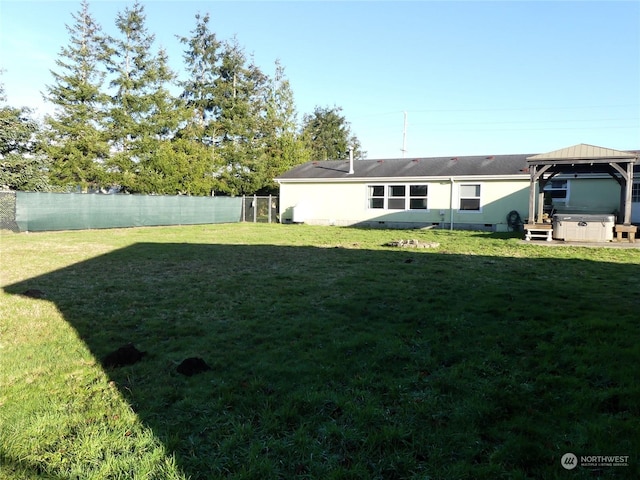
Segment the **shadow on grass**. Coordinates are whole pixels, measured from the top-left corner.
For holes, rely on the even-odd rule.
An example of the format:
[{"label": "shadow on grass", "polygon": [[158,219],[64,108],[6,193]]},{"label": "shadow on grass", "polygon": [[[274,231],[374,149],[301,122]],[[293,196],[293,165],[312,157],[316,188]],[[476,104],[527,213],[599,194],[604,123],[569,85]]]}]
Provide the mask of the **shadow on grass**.
[{"label": "shadow on grass", "polygon": [[[182,473],[193,478],[493,478],[502,477],[563,478],[560,457],[567,452],[585,455],[632,455],[640,450],[637,366],[640,360],[637,312],[638,266],[580,260],[556,260],[453,255],[430,251],[373,251],[339,248],[141,243],[7,287],[15,295],[30,289],[43,290],[99,360],[129,341],[148,354],[135,365],[104,369],[140,418],[175,456]],[[179,363],[190,356],[203,358],[212,369],[190,377],[177,373]],[[626,467],[601,469],[600,478],[638,477],[637,461]],[[591,478],[593,472],[584,467],[572,478]]]}]

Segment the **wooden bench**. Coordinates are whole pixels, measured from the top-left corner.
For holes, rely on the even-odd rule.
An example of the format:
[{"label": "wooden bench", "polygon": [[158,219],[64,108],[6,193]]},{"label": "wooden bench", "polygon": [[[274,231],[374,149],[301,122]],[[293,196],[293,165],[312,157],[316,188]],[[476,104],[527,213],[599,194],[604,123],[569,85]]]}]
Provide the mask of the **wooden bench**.
[{"label": "wooden bench", "polygon": [[552,241],[552,235],[553,229],[552,224],[524,224],[525,236],[525,240],[529,241],[533,238],[547,239],[545,241]]},{"label": "wooden bench", "polygon": [[635,238],[637,231],[637,225],[632,225],[616,224],[614,228],[616,235],[616,240],[620,243],[623,239],[626,232],[628,240],[631,243],[635,243]]}]

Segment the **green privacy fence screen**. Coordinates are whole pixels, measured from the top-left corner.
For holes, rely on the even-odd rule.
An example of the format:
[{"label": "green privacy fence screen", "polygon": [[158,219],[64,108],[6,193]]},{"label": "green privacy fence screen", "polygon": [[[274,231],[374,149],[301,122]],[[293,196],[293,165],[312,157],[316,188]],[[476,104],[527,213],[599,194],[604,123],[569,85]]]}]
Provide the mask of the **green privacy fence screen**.
[{"label": "green privacy fence screen", "polygon": [[150,226],[202,224],[239,222],[241,219],[242,197],[206,197],[127,195],[47,193],[17,192],[15,218],[20,231],[42,231]]}]

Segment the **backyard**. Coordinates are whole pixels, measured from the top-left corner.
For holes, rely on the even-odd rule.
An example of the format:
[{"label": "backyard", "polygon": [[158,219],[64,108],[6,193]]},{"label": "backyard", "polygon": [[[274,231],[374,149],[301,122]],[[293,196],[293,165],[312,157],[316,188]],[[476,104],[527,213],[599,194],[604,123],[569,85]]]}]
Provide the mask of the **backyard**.
[{"label": "backyard", "polygon": [[[425,230],[408,231],[245,223],[236,224],[141,228],[0,235],[0,479],[243,479],[298,478],[321,479],[533,479],[640,478],[640,322],[640,250],[523,244],[521,235]],[[629,456],[627,466],[581,466],[569,471],[559,461],[565,454]],[[146,354],[130,365],[110,366],[104,357],[129,342]],[[210,369],[188,376],[177,370],[186,358],[201,358]],[[385,245],[399,239],[417,239],[433,248],[401,248]]]}]

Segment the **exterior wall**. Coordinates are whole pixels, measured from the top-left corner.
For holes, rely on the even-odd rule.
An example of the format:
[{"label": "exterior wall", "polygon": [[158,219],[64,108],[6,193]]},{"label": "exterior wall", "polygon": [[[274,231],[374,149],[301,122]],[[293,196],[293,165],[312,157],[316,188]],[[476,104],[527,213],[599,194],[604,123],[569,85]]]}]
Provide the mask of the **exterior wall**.
[{"label": "exterior wall", "polygon": [[[528,209],[529,189],[529,179],[500,180],[453,179],[453,196],[451,179],[423,181],[387,182],[374,180],[365,182],[303,183],[285,182],[280,185],[280,218],[283,223],[298,222],[320,225],[335,225],[344,226],[355,225],[406,228],[425,227],[450,228],[452,222],[454,228],[499,231],[508,231],[507,216],[513,210],[518,211],[523,221]],[[427,210],[393,210],[368,208],[368,185],[386,185],[419,184],[428,184]],[[481,184],[480,211],[459,211],[459,184]]]},{"label": "exterior wall", "polygon": [[280,218],[283,223],[294,222],[329,225],[350,225],[374,216],[366,214],[367,190],[366,184],[354,183],[329,184],[325,183],[287,183],[280,186]]},{"label": "exterior wall", "polygon": [[[292,222],[294,207],[299,214],[295,221],[320,225],[362,225],[392,228],[434,227],[447,228],[466,229],[502,231],[508,230],[507,215],[514,210],[518,212],[524,222],[528,211],[529,179],[497,180],[453,179],[453,195],[451,179],[404,182],[391,182],[377,181],[340,183],[282,183],[280,189],[280,214],[283,222]],[[610,178],[569,178],[569,191],[566,203],[555,206],[558,213],[591,213],[596,214],[617,212],[620,207],[620,187],[616,181]],[[428,210],[404,211],[368,208],[368,185],[418,184],[428,184]],[[459,189],[460,184],[481,184],[481,211],[458,211]]]},{"label": "exterior wall", "polygon": [[458,193],[454,187],[454,211],[453,220],[454,228],[463,228],[467,225],[474,229],[483,230],[508,231],[507,217],[510,212],[516,210],[524,221],[528,210],[529,196],[529,179],[523,180],[494,180],[488,181],[468,180],[456,182],[456,187],[462,184],[481,184],[481,212],[466,212],[457,210]]},{"label": "exterior wall", "polygon": [[569,180],[569,196],[567,204],[556,209],[560,212],[577,213],[592,213],[596,214],[617,212],[620,208],[620,202],[621,188],[619,184],[611,178],[578,178]]}]

